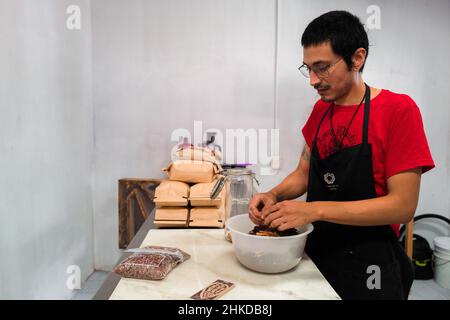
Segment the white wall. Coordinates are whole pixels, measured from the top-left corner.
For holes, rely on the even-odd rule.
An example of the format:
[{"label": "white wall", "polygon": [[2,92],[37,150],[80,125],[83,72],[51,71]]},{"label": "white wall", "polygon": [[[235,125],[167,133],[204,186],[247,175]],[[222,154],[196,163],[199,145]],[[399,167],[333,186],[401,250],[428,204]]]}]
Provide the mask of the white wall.
[{"label": "white wall", "polygon": [[122,1],[93,1],[93,43],[95,130],[95,177],[94,194],[96,267],[110,269],[120,255],[117,245],[117,179],[124,177],[164,177],[159,169],[169,162],[169,153],[174,144],[169,137],[175,128],[186,128],[193,134],[193,120],[203,120],[203,128],[244,128],[273,128],[275,124],[280,130],[281,170],[274,176],[260,176],[263,191],[282,180],[296,166],[303,143],[301,129],[317,97],[296,69],[302,59],[300,37],[308,22],[324,12],[335,9],[347,9],[360,16],[364,23],[367,18],[366,8],[375,3],[381,8],[381,30],[370,30],[369,35],[372,45],[364,77],[369,84],[399,92],[407,93],[414,98],[421,108],[432,152],[438,168],[424,175],[418,214],[431,211],[449,216],[449,119],[448,66],[446,54],[449,50],[448,32],[449,28],[448,1],[394,1],[339,1],[338,5],[325,1],[271,0],[197,1]]},{"label": "white wall", "polygon": [[[416,102],[420,108],[430,148],[435,162],[436,168],[422,176],[421,193],[416,215],[427,213],[437,213],[450,218],[450,112],[448,107],[450,103],[449,85],[450,81],[450,65],[447,61],[450,48],[449,32],[450,28],[450,4],[449,0],[425,1],[378,1],[382,14],[382,27],[380,31],[371,32],[370,36],[372,55],[369,59],[366,78],[376,86],[384,86],[389,88],[393,91],[409,94]],[[416,232],[428,239],[429,243],[433,246],[433,238],[437,235],[449,235],[450,227],[439,220],[430,220],[426,219],[416,224]],[[390,49],[384,50],[385,46]]]},{"label": "white wall", "polygon": [[66,270],[69,265],[79,265],[84,279],[93,269],[93,233],[91,187],[93,143],[91,84],[91,64],[89,0],[77,1],[85,15],[82,26],[82,30],[71,32],[66,29],[66,8],[73,1],[49,0],[9,0],[0,0],[0,215],[0,299],[25,299],[70,298],[73,292],[66,287]]},{"label": "white wall", "polygon": [[[422,176],[421,193],[416,214],[435,213],[450,217],[450,114],[449,110],[450,96],[448,89],[450,73],[450,65],[447,61],[450,48],[449,32],[450,28],[450,2],[446,0],[428,1],[366,1],[356,0],[332,2],[326,1],[311,2],[292,0],[279,0],[279,10],[278,85],[277,122],[280,128],[290,139],[281,140],[281,157],[284,164],[283,171],[294,168],[299,158],[292,155],[292,144],[300,151],[305,142],[297,138],[301,134],[300,129],[317,98],[309,87],[307,79],[303,78],[295,68],[302,59],[300,40],[302,33],[310,21],[321,14],[331,10],[348,10],[360,17],[362,23],[367,23],[373,12],[366,11],[369,6],[375,4],[380,8],[381,28],[368,30],[370,46],[368,59],[363,76],[366,82],[372,86],[410,95],[420,107],[427,136],[436,168]],[[426,219],[416,225],[416,231],[427,238],[432,245],[434,235],[449,235],[449,226],[439,221]]]},{"label": "white wall", "polygon": [[170,151],[174,144],[170,139],[171,132],[178,128],[185,128],[193,132],[194,120],[203,120],[203,130],[210,128],[271,128],[273,120],[274,38],[274,4],[273,0],[255,1],[230,0],[211,1],[207,0],[185,1],[114,1],[93,1],[93,46],[95,129],[95,233],[96,267],[110,269],[119,256],[117,233],[117,179],[125,177],[164,177],[160,169],[169,163]]}]

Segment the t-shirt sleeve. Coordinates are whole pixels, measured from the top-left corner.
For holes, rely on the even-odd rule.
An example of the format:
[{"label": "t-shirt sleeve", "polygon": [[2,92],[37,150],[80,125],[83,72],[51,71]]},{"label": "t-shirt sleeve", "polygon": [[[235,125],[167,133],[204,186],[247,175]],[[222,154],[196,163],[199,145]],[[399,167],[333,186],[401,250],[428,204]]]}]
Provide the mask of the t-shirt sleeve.
[{"label": "t-shirt sleeve", "polygon": [[393,115],[387,136],[387,146],[385,152],[385,171],[386,179],[398,173],[408,170],[420,167],[422,168],[422,174],[432,169],[435,165],[433,161],[427,140],[419,108],[412,99],[405,95],[399,100],[399,104],[401,104]]},{"label": "t-shirt sleeve", "polygon": [[302,133],[307,145],[311,149],[312,145],[312,141],[316,132],[315,132],[317,128],[317,104],[319,103],[316,103],[307,121],[302,129]]}]

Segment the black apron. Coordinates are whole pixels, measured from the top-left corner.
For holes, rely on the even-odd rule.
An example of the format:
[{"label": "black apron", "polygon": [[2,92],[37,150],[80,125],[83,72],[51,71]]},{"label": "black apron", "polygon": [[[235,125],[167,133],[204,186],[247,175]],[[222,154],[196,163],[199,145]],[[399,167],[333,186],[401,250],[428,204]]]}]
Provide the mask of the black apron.
[{"label": "black apron", "polygon": [[[364,227],[339,224],[320,221],[314,223],[314,231],[307,237],[306,252],[342,299],[407,299],[414,276],[412,263],[397,240],[397,237],[389,225]],[[353,201],[367,199],[376,197],[372,163],[372,151],[371,146],[368,142],[368,133],[370,102],[370,88],[366,85],[364,108],[363,137],[361,144],[340,150],[324,159],[320,159],[316,143],[320,127],[331,107],[327,109],[318,126],[314,139],[311,153],[307,201]],[[377,275],[377,268],[379,268],[380,282],[369,277]]]}]

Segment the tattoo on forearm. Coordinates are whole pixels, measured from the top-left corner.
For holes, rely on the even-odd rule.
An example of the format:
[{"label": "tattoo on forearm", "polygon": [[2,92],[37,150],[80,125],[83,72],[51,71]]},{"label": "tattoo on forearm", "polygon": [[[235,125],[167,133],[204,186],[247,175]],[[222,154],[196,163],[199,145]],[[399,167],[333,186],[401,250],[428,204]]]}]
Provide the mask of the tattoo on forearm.
[{"label": "tattoo on forearm", "polygon": [[308,149],[305,147],[304,146],[302,153],[302,157],[306,159],[308,161],[310,161],[310,155]]}]

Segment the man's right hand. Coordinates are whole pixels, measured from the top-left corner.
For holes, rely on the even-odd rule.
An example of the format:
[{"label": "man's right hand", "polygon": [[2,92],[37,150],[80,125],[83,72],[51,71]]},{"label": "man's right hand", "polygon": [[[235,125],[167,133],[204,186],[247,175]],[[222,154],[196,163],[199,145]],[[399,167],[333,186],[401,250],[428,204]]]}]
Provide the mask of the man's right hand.
[{"label": "man's right hand", "polygon": [[272,193],[268,192],[264,193],[259,193],[254,195],[249,205],[249,216],[253,223],[257,225],[259,225],[263,224],[263,219],[261,219],[261,215],[264,209],[269,207],[277,202],[276,196]]}]

